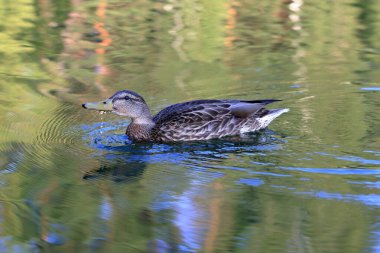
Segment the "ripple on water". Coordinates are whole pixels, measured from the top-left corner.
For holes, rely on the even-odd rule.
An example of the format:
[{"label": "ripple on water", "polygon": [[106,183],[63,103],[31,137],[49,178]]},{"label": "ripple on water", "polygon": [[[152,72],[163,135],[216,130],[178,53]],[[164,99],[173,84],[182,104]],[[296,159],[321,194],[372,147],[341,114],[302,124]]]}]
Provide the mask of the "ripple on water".
[{"label": "ripple on water", "polygon": [[76,106],[63,104],[58,107],[53,109],[51,113],[52,117],[50,117],[45,121],[41,125],[37,135],[36,142],[39,143],[55,143],[59,144],[74,143],[76,139],[79,135],[75,128],[76,123],[80,120],[80,114],[75,113],[77,109]]},{"label": "ripple on water", "polygon": [[86,124],[87,125],[81,125],[82,130],[84,133],[82,139],[85,143],[87,145],[92,148],[102,150],[112,150],[116,151],[120,148],[120,151],[127,151],[128,147],[125,146],[132,143],[125,134],[116,134],[122,129],[126,129],[128,122],[123,122],[115,121],[113,122],[98,122],[90,125]]},{"label": "ripple on water", "polygon": [[328,174],[337,175],[379,175],[380,173],[380,169],[376,169],[356,168],[349,169],[345,168],[312,168],[292,167],[284,167],[280,166],[279,168],[286,170],[293,171],[298,171],[312,173]]},{"label": "ripple on water", "polygon": [[[358,156],[350,155],[338,155],[332,154],[325,152],[316,152],[316,154],[332,157],[338,160],[348,161],[353,162],[364,165],[380,165],[380,160],[374,159],[370,159]],[[376,154],[375,152],[364,152],[367,153],[373,154],[377,155]]]},{"label": "ripple on water", "polygon": [[56,107],[48,108],[43,112],[39,114],[43,115],[38,120],[44,120],[40,125],[33,118],[26,121],[21,125],[15,123],[2,125],[1,128],[5,128],[5,134],[1,135],[5,137],[12,136],[9,140],[2,140],[0,149],[5,156],[5,164],[6,171],[14,171],[22,167],[28,168],[35,167],[43,168],[55,163],[60,159],[66,159],[62,152],[70,152],[75,154],[79,154],[83,153],[83,149],[78,145],[77,140],[80,140],[81,132],[77,128],[77,124],[80,120],[80,116],[77,112],[77,106],[65,104]]}]

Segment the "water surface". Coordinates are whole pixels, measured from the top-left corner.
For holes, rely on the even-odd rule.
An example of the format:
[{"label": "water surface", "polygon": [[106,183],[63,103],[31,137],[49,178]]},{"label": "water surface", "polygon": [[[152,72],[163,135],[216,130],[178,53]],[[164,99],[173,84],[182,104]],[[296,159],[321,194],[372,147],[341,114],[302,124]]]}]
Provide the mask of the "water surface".
[{"label": "water surface", "polygon": [[[195,1],[105,1],[32,1],[28,0],[0,1],[0,78],[0,252],[346,252],[380,252],[380,115],[380,5],[375,1],[221,1],[209,0]],[[132,143],[124,133],[129,120],[113,115],[103,115],[81,109],[81,102],[102,100],[120,89],[131,89],[143,95],[154,113],[173,103],[202,98],[283,99],[272,107],[288,107],[290,111],[279,118],[264,132],[239,138],[174,144]]]}]

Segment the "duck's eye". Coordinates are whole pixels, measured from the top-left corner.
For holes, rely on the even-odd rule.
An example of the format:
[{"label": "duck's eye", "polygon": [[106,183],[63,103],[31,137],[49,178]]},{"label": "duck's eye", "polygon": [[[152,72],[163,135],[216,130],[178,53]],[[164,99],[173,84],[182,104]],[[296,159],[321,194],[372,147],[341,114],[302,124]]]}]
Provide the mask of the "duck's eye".
[{"label": "duck's eye", "polygon": [[129,100],[131,98],[129,96],[125,96],[124,98],[125,100]]}]

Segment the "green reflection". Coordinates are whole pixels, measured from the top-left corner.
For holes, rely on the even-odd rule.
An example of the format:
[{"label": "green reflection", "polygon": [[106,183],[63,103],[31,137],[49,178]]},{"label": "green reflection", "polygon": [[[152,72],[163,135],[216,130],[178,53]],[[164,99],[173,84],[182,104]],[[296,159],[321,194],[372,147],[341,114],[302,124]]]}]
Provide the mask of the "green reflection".
[{"label": "green reflection", "polygon": [[[361,91],[361,87],[377,86],[380,81],[378,66],[380,10],[374,1],[363,2],[285,1],[118,1],[0,1],[0,14],[3,21],[0,27],[0,122],[0,248],[10,252],[18,247],[25,251],[37,248],[47,252],[154,252],[160,250],[170,252],[368,252],[376,248],[375,242],[378,202],[379,135],[378,92]],[[126,87],[142,94],[155,112],[171,103],[198,98],[284,99],[284,107],[291,107],[291,112],[271,126],[272,132],[242,140],[233,139],[213,142],[170,145],[130,143],[123,135],[126,125],[123,119],[111,115],[101,116],[81,109],[80,104],[86,101],[98,101]]]}]

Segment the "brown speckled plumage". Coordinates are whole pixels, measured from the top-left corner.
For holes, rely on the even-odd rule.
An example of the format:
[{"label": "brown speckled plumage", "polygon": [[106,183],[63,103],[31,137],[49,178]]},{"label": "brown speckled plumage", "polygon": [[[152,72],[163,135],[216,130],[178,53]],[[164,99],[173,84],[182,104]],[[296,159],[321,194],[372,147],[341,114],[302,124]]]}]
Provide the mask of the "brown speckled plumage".
[{"label": "brown speckled plumage", "polygon": [[127,127],[126,134],[135,141],[141,141],[150,140],[151,138],[152,127],[146,125],[140,124],[134,124],[132,123]]},{"label": "brown speckled plumage", "polygon": [[[113,112],[132,118],[132,122],[128,127],[126,133],[133,141],[152,141],[163,142],[180,141],[205,140],[227,136],[238,135],[247,132],[253,132],[267,127],[271,121],[283,113],[288,111],[288,109],[277,109],[267,110],[263,106],[279,100],[253,100],[249,101],[239,100],[196,100],[172,105],[164,109],[153,117],[150,114],[149,109],[141,96],[136,93],[126,90],[118,92],[111,97],[113,106]],[[85,103],[83,106],[87,108]]]}]

